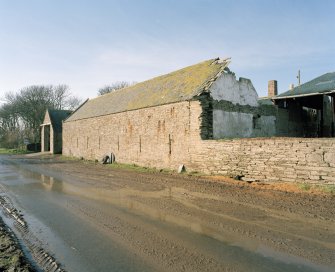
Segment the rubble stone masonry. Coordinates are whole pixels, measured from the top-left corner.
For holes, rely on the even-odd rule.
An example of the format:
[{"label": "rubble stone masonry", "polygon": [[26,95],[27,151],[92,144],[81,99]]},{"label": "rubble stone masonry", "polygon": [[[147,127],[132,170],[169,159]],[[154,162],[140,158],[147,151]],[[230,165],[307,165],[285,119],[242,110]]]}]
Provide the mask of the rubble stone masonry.
[{"label": "rubble stone masonry", "polygon": [[191,155],[191,167],[205,173],[226,175],[234,177],[238,176],[243,179],[261,181],[303,182],[316,183],[335,184],[335,138],[250,138],[248,139],[219,140],[202,141]]},{"label": "rubble stone masonry", "polygon": [[177,169],[180,164],[184,164],[187,171],[196,171],[211,174],[219,174],[253,180],[268,181],[285,181],[335,184],[335,138],[329,138],[256,138],[213,140],[202,140],[200,136],[202,123],[202,107],[199,101],[187,101],[177,103],[107,115],[103,116],[73,121],[67,121],[63,123],[63,154],[69,156],[82,157],[86,159],[100,159],[105,155],[114,154],[117,162],[160,168]]},{"label": "rubble stone masonry", "polygon": [[200,103],[196,101],[190,102],[183,102],[136,110],[68,122],[63,122],[63,154],[69,156],[82,157],[86,159],[100,159],[105,155],[114,154],[117,162],[135,164],[152,167],[177,169],[178,165],[183,163],[186,165],[189,160],[190,148],[194,143],[198,143],[200,138],[200,123],[199,118],[201,111]]}]

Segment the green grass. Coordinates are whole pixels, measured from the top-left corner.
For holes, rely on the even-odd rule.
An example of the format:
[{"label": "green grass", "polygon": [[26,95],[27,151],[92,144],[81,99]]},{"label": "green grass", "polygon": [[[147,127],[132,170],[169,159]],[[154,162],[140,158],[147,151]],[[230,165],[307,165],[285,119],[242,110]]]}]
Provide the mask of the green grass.
[{"label": "green grass", "polygon": [[312,188],[311,184],[306,183],[302,183],[298,185],[300,189],[307,191],[308,191]]},{"label": "green grass", "polygon": [[326,193],[335,194],[335,185],[334,185],[328,184],[330,185],[316,185],[315,187],[319,190]]},{"label": "green grass", "polygon": [[30,153],[32,152],[28,151],[20,149],[12,149],[0,148],[0,154],[23,154]]},{"label": "green grass", "polygon": [[334,194],[335,194],[335,185],[331,184],[314,184],[302,183],[297,186],[302,190],[306,191],[310,191],[313,190],[325,193]]},{"label": "green grass", "polygon": [[63,160],[70,161],[79,161],[80,159],[76,157],[69,156],[61,155],[61,157],[59,157]]},{"label": "green grass", "polygon": [[105,164],[108,166],[114,169],[121,169],[135,171],[145,173],[154,173],[161,172],[166,173],[170,173],[173,171],[166,169],[161,169],[146,167],[139,166],[135,164],[132,164],[116,163],[115,162],[111,164]]},{"label": "green grass", "polygon": [[[174,171],[166,169],[161,169],[146,167],[139,166],[135,164],[131,164],[119,163],[115,162],[111,164],[105,164],[105,166],[115,169],[121,169],[135,171],[145,173],[155,173],[160,172],[167,173],[171,173]],[[70,156],[66,156],[62,155],[60,159],[67,161],[81,161],[84,163],[95,164],[99,164],[101,163],[97,160],[88,160]]]}]

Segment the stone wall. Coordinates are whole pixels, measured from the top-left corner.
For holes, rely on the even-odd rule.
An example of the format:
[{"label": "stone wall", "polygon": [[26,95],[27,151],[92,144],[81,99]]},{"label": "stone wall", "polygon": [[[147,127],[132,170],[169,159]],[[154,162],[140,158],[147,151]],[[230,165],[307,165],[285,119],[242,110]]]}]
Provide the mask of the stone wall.
[{"label": "stone wall", "polygon": [[285,181],[335,184],[335,138],[251,138],[227,140],[201,140],[201,133],[204,115],[202,109],[203,105],[198,101],[190,101],[137,110],[63,123],[63,154],[69,156],[82,157],[86,159],[100,159],[106,154],[114,153],[117,162],[160,168],[167,168],[176,170],[180,164],[184,164],[187,171],[193,171],[230,176],[238,176],[243,179],[267,181]]},{"label": "stone wall", "polygon": [[189,159],[189,152],[193,147],[193,143],[199,142],[200,138],[200,121],[199,117],[202,113],[200,102],[195,101],[191,102],[183,102],[113,114],[94,118],[85,119],[74,121],[68,121],[63,123],[63,154],[70,156],[81,157],[94,160],[95,159],[101,160],[104,155],[112,153],[116,156],[116,161],[123,163],[132,163],[145,166],[176,169],[181,164],[187,164]]},{"label": "stone wall", "polygon": [[247,180],[298,182],[321,183],[335,184],[335,138],[320,138],[316,139],[310,138],[255,138],[251,139],[216,140],[201,141],[196,148],[191,154],[189,169],[204,172],[210,174],[218,174],[232,176],[232,177],[239,176]]}]

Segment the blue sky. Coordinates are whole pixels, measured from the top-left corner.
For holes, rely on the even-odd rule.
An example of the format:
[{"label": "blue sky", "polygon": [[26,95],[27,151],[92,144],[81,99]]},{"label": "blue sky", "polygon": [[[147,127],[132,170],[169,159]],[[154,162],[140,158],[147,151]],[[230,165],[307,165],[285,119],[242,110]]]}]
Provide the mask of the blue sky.
[{"label": "blue sky", "polygon": [[230,68],[239,76],[250,78],[260,96],[266,95],[268,80],[277,78],[280,92],[286,91],[290,83],[297,83],[296,73],[300,68],[302,82],[308,81],[322,74],[335,71],[335,0],[289,0],[249,0],[230,1],[224,0],[124,0],[120,1],[90,0],[0,0],[0,98],[6,91],[16,91],[23,87],[35,84],[66,84],[70,86],[72,93],[82,98],[95,97],[99,88],[116,81],[142,81],[205,60],[217,57],[232,57]]}]

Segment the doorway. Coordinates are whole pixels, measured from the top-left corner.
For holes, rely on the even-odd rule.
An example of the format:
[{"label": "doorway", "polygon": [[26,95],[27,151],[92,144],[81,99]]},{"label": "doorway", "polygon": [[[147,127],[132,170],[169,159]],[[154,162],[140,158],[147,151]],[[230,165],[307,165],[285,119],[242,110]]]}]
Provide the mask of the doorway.
[{"label": "doorway", "polygon": [[45,127],[44,125],[44,151],[47,152],[45,151],[50,151],[50,125],[46,125]]}]

